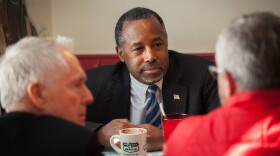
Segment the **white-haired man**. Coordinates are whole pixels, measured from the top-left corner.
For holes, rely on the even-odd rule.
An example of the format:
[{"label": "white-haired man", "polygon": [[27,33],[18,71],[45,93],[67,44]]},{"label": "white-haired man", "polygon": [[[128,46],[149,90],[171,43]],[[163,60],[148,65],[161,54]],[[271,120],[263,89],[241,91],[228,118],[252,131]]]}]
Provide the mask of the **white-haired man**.
[{"label": "white-haired man", "polygon": [[101,148],[98,144],[96,135],[85,128],[86,106],[93,101],[93,97],[84,83],[86,76],[77,59],[71,52],[71,47],[73,47],[73,43],[70,38],[63,37],[59,37],[54,40],[50,39],[35,37],[28,37],[7,48],[5,54],[1,57],[0,74],[0,81],[1,103],[7,114],[0,118],[0,147],[1,155],[10,156],[22,155],[35,156],[44,155],[48,156],[61,155],[73,156],[82,155],[100,155]]},{"label": "white-haired man", "polygon": [[204,116],[190,117],[182,121],[168,140],[164,151],[166,156],[183,155],[212,155],[216,156],[225,155],[233,155],[235,156],[250,155],[254,156],[259,155],[265,156],[272,155],[280,155],[280,67],[279,63],[280,59],[280,18],[270,13],[263,12],[244,15],[233,21],[230,26],[221,33],[216,44],[216,59],[217,67],[212,66],[208,69],[218,77],[218,89],[221,102],[224,106]]}]

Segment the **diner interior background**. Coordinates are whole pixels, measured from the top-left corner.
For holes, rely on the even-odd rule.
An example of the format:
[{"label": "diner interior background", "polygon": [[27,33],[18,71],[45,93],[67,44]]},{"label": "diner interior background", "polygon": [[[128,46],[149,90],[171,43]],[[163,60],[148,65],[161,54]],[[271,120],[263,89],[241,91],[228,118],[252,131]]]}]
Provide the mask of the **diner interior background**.
[{"label": "diner interior background", "polygon": [[30,19],[34,25],[37,31],[40,36],[50,36],[63,35],[71,37],[76,41],[76,54],[115,54],[114,28],[118,19],[123,13],[132,8],[137,6],[150,8],[158,13],[164,20],[168,34],[169,48],[184,53],[201,53],[214,52],[215,41],[220,31],[224,27],[234,18],[242,14],[258,11],[269,11],[280,16],[280,1],[278,0],[200,0],[177,0],[173,1],[169,0],[25,0]]},{"label": "diner interior background", "polygon": [[115,54],[114,28],[119,17],[125,12],[134,7],[146,7],[155,11],[162,17],[166,27],[168,35],[169,49],[173,49],[182,53],[213,53],[217,36],[223,27],[224,27],[234,18],[242,14],[258,11],[269,11],[280,16],[280,0],[212,0],[176,0],[174,1],[166,0],[76,0],[0,0],[0,56],[4,51],[5,47],[15,42],[24,36],[37,35],[54,37],[58,35],[62,35],[70,37],[74,39],[76,44],[76,50],[73,52],[78,55],[85,54]]}]

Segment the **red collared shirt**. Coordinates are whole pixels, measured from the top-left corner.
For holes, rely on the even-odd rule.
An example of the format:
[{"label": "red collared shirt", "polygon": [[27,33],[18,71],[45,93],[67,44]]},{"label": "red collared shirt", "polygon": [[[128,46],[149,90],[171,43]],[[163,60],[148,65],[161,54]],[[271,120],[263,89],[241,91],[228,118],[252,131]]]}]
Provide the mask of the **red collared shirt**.
[{"label": "red collared shirt", "polygon": [[271,90],[249,91],[236,94],[230,98],[225,105],[203,116],[189,117],[183,120],[178,126],[167,142],[164,147],[164,156],[182,156],[186,155],[191,156],[208,156],[233,155],[237,156],[246,155],[261,155],[265,156],[272,155],[280,155],[280,89]]}]

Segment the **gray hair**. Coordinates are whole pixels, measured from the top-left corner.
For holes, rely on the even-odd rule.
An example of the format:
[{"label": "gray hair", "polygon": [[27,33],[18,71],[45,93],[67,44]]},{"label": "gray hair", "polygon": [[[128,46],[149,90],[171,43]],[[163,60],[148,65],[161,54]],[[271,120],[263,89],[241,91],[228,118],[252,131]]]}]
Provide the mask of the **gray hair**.
[{"label": "gray hair", "polygon": [[27,37],[22,39],[14,45],[8,47],[3,55],[0,60],[0,84],[1,102],[3,107],[6,108],[22,100],[27,92],[27,86],[31,83],[40,83],[44,84],[49,87],[55,86],[56,81],[64,72],[69,70],[68,64],[63,57],[62,52],[64,49],[71,50],[73,47],[73,42],[70,38],[62,37],[58,37],[55,39],[44,38],[34,37]]},{"label": "gray hair", "polygon": [[280,67],[279,63],[280,59],[280,18],[268,12],[259,12],[241,16],[233,21],[230,26],[223,31],[218,38],[216,46],[216,64],[230,72],[237,83],[238,87],[242,90],[275,88],[280,87]]}]

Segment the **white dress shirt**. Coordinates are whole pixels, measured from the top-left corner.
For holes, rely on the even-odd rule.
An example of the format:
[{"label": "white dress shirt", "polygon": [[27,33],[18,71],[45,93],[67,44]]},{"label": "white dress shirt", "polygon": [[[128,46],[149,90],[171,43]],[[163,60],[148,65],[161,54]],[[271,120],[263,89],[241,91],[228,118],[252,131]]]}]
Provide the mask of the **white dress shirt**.
[{"label": "white dress shirt", "polygon": [[[141,83],[137,80],[130,74],[131,82],[131,95],[130,99],[131,103],[130,110],[130,121],[135,124],[143,124],[145,121],[146,111],[146,107],[145,103],[148,97],[147,96],[147,88],[150,86],[142,83]],[[162,102],[162,80],[163,82],[162,78],[159,82],[155,83],[158,87],[155,94],[156,94],[156,98],[159,104],[160,103]]]}]

